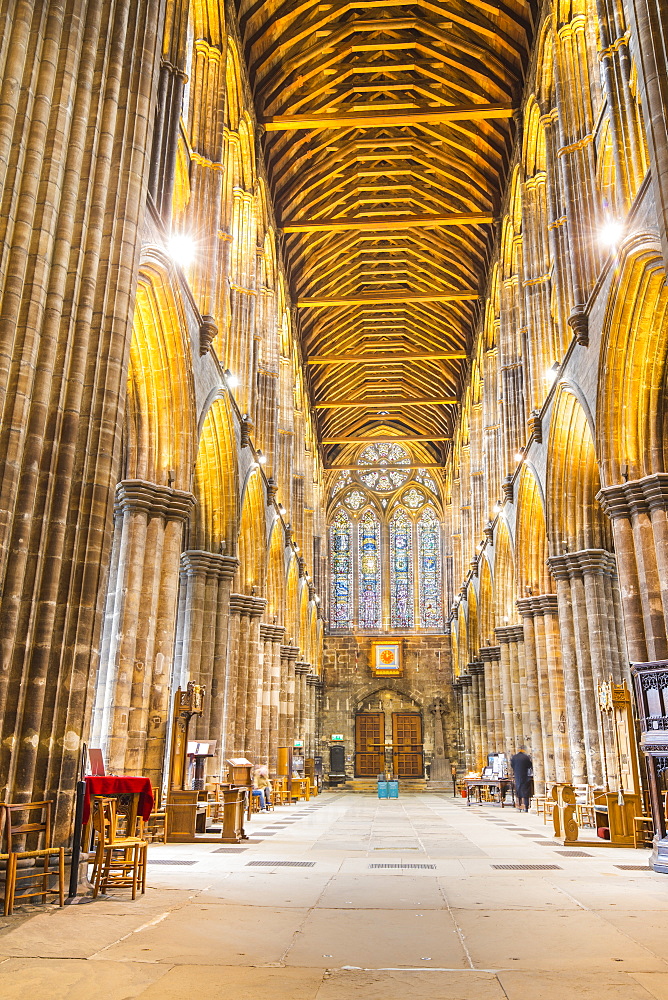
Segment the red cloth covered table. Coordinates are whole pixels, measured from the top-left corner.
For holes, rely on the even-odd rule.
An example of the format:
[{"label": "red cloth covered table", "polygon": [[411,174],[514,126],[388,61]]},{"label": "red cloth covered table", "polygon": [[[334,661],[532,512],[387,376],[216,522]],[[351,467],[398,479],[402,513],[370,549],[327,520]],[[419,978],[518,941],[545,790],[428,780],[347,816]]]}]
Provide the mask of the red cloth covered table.
[{"label": "red cloth covered table", "polygon": [[146,777],[124,776],[88,776],[85,778],[86,786],[83,814],[83,824],[87,824],[90,814],[90,804],[91,796],[114,796],[124,794],[138,794],[137,812],[145,822],[149,819],[154,803],[153,793],[150,779]]}]

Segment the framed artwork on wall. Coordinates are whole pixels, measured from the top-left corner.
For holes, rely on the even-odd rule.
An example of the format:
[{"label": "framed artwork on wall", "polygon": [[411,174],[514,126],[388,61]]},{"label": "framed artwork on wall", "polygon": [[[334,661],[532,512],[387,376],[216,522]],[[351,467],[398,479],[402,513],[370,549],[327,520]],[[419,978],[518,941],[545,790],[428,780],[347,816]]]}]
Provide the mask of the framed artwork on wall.
[{"label": "framed artwork on wall", "polygon": [[371,645],[371,655],[370,659],[372,672],[377,676],[400,676],[402,673],[402,642],[374,641]]}]

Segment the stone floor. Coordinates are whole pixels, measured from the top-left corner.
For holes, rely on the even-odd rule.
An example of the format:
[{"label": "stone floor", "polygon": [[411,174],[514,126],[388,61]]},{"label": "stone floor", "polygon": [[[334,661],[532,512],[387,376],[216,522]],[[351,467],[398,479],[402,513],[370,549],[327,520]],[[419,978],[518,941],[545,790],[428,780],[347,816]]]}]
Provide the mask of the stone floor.
[{"label": "stone floor", "polygon": [[467,807],[462,801],[428,793],[384,802],[364,795],[324,794],[318,799],[252,818],[252,842],[243,848],[202,845],[151,845],[149,891],[134,904],[124,893],[63,908],[26,906],[0,922],[0,997],[9,1000],[43,996],[60,1000],[351,1000],[668,1000],[668,879],[646,869],[648,851],[588,849],[584,858],[552,841],[540,818],[491,805]]}]

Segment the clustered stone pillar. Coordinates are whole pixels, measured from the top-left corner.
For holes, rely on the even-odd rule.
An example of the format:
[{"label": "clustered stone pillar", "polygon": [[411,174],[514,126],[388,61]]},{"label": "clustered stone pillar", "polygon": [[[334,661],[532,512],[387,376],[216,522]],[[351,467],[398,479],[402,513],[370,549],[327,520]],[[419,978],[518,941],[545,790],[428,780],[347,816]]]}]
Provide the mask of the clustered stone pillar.
[{"label": "clustered stone pillar", "polygon": [[306,745],[306,721],[308,705],[307,684],[307,676],[311,670],[310,664],[299,660],[295,665],[295,699],[294,718],[295,738],[304,741],[304,748]]},{"label": "clustered stone pillar", "polygon": [[620,598],[614,554],[602,549],[589,549],[548,558],[549,568],[557,583],[557,590],[568,725],[574,781],[600,784],[603,780],[601,760],[608,743],[603,739],[597,693],[598,685],[611,677],[618,684],[626,675],[626,658],[619,623]]},{"label": "clustered stone pillar", "polygon": [[468,672],[471,677],[470,701],[474,766],[477,771],[486,765],[487,746],[486,731],[486,716],[484,682],[485,667],[481,661],[475,661],[468,664]]},{"label": "clustered stone pillar", "polygon": [[472,698],[472,677],[467,674],[461,674],[455,679],[454,686],[461,700],[461,717],[462,761],[467,771],[472,771],[475,766],[475,749],[473,743],[471,702]]},{"label": "clustered stone pillar", "polygon": [[258,694],[260,671],[264,665],[260,657],[260,620],[266,607],[266,599],[233,593],[230,597],[230,636],[228,682],[226,700],[226,756],[247,756],[254,761],[259,758],[259,727],[261,722],[261,698],[258,706]]},{"label": "clustered stone pillar", "polygon": [[480,647],[479,653],[480,659],[485,666],[484,677],[484,693],[485,701],[487,752],[501,752],[503,747],[502,724],[500,705],[501,698],[500,691],[500,646]]},{"label": "clustered stone pillar", "polygon": [[169,706],[183,523],[190,517],[195,501],[192,494],[140,480],[128,480],[119,484],[116,491],[115,530],[92,741],[103,748],[110,773],[145,774],[157,785],[161,784]]},{"label": "clustered stone pillar", "polygon": [[521,625],[499,627],[494,631],[499,642],[500,666],[499,672],[502,725],[502,748],[509,758],[515,753],[518,747],[527,741],[523,726],[523,706],[526,696],[523,692],[521,680],[526,674],[524,655],[524,631]]},{"label": "clustered stone pillar", "polygon": [[295,698],[296,676],[296,662],[299,652],[299,648],[291,645],[280,646],[281,670],[279,701],[279,747],[292,747],[295,736]]},{"label": "clustered stone pillar", "polygon": [[270,770],[275,771],[277,760],[277,751],[279,743],[279,724],[281,665],[281,644],[285,631],[284,626],[268,625],[263,623],[260,627],[260,637],[264,650],[263,675],[261,697],[261,748],[259,762],[269,765]]},{"label": "clustered stone pillar", "polygon": [[658,473],[641,479],[606,487],[599,492],[597,498],[612,522],[617,560],[626,639],[631,662],[668,659],[668,473]]},{"label": "clustered stone pillar", "polygon": [[309,707],[308,714],[307,737],[306,747],[308,757],[315,757],[316,749],[317,711],[318,692],[320,685],[320,680],[317,674],[311,673],[306,677]]},{"label": "clustered stone pillar", "polygon": [[[537,679],[538,705],[529,706],[528,716],[531,726],[534,761],[538,755],[533,740],[539,743],[542,737],[544,776],[546,782],[562,782],[570,779],[570,751],[567,732],[566,699],[562,666],[558,616],[557,595],[545,594],[518,600],[517,605],[524,622],[525,654],[525,665],[528,690],[532,696],[534,679]],[[539,718],[534,714],[538,707]]]},{"label": "clustered stone pillar", "polygon": [[224,720],[230,625],[230,590],[239,563],[235,557],[199,550],[186,550],[181,557],[181,598],[180,619],[177,638],[173,688],[184,686],[190,679],[206,687],[203,715],[197,720],[197,734],[198,738],[216,740],[216,755],[209,765],[210,774],[221,774],[222,763],[226,758],[226,749]]}]

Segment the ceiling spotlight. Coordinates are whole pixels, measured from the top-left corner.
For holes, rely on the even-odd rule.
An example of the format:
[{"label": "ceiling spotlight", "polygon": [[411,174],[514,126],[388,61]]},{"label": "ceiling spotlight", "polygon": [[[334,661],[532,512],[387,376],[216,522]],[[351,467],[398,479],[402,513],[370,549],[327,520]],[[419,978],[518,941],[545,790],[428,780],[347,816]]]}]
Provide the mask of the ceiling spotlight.
[{"label": "ceiling spotlight", "polygon": [[609,220],[604,224],[599,233],[599,241],[604,246],[613,249],[619,244],[624,232],[624,227],[621,222],[614,220]]},{"label": "ceiling spotlight", "polygon": [[167,245],[167,249],[170,256],[175,263],[181,267],[185,267],[192,263],[195,258],[195,246],[193,240],[188,236],[184,234],[175,234],[170,237]]},{"label": "ceiling spotlight", "polygon": [[228,387],[231,388],[238,386],[239,380],[229,369],[225,369],[224,376]]},{"label": "ceiling spotlight", "polygon": [[383,410],[382,411],[378,411],[377,415],[382,416],[384,416],[389,415],[389,411]]}]

